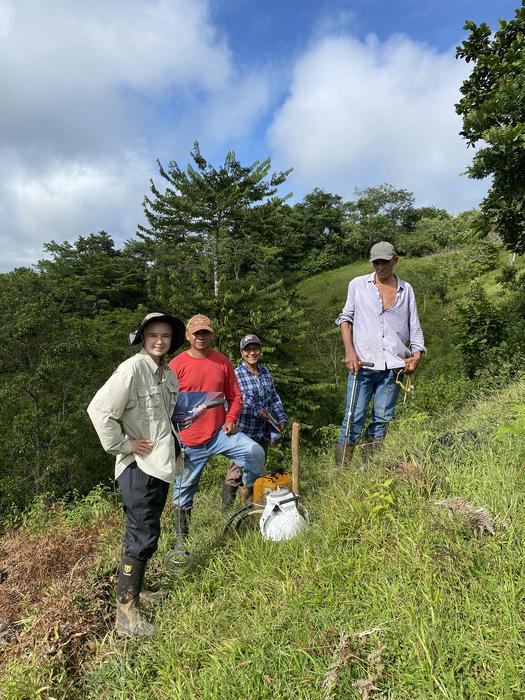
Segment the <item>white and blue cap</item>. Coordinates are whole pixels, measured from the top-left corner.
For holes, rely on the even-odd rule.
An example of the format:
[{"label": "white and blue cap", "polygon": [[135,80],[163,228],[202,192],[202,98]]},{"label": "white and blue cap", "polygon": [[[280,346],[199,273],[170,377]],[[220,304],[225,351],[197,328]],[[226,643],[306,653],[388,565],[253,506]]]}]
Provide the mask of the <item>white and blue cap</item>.
[{"label": "white and blue cap", "polygon": [[260,339],[254,334],[247,334],[241,339],[240,344],[240,348],[241,352],[247,345],[252,344],[256,344],[262,347]]}]

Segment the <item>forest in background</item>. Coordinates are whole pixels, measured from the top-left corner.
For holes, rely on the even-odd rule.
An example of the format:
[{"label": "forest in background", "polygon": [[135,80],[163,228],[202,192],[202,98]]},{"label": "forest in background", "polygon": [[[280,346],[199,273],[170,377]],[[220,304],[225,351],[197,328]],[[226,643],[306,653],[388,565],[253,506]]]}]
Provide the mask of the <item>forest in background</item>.
[{"label": "forest in background", "polygon": [[[5,333],[0,348],[0,519],[25,507],[34,497],[45,493],[56,498],[77,492],[86,494],[93,485],[109,479],[111,459],[102,454],[85,412],[85,406],[111,370],[128,355],[126,336],[148,310],[161,309],[186,319],[196,312],[207,313],[216,323],[219,349],[236,360],[238,339],[247,332],[257,332],[264,341],[265,361],[275,371],[276,383],[291,417],[306,425],[305,437],[316,442],[316,429],[335,422],[341,375],[324,367],[327,356],[332,366],[338,363],[332,318],[320,317],[315,304],[300,299],[300,285],[305,279],[366,257],[370,246],[378,240],[392,240],[402,256],[437,256],[426,266],[417,289],[423,307],[435,300],[432,315],[438,319],[454,286],[471,285],[435,335],[441,343],[438,359],[454,377],[482,385],[493,376],[510,376],[521,367],[525,288],[524,275],[510,254],[525,253],[525,126],[521,96],[525,93],[524,51],[525,5],[523,1],[513,20],[503,21],[493,34],[487,25],[467,22],[468,37],[457,49],[457,57],[472,65],[455,111],[463,118],[462,137],[477,149],[468,175],[475,178],[492,177],[492,185],[479,210],[454,216],[436,207],[416,207],[412,193],[387,184],[357,190],[351,202],[317,188],[293,205],[286,196],[286,172],[272,173],[270,159],[243,166],[230,151],[220,167],[208,163],[195,142],[188,167],[159,163],[159,177],[144,200],[145,223],[120,250],[104,230],[62,244],[52,241],[45,246],[46,257],[31,268],[22,268],[0,275],[0,320]],[[491,291],[477,281],[481,274],[502,267]],[[330,306],[330,312],[343,303],[343,295]],[[325,292],[321,284],[315,293],[321,301]],[[455,255],[440,259],[441,252],[457,251]],[[427,370],[429,381],[434,382],[430,361]]]}]

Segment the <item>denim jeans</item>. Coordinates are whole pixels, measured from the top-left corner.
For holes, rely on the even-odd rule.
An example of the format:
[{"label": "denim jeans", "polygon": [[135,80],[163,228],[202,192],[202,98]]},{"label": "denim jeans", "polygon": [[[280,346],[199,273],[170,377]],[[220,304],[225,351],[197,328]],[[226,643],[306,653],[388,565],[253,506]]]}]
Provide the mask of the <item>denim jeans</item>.
[{"label": "denim jeans", "polygon": [[196,446],[185,446],[184,473],[176,479],[173,492],[173,504],[182,508],[191,508],[194,496],[198,486],[203,468],[210,457],[219,454],[229,458],[243,469],[243,482],[245,486],[252,486],[255,480],[264,473],[265,454],[263,448],[242,432],[227,436],[220,427],[216,434],[206,443]]},{"label": "denim jeans", "polygon": [[[380,440],[385,436],[388,424],[394,415],[396,402],[399,395],[400,388],[396,381],[396,370],[373,370],[366,368],[360,368],[357,375],[357,383],[353,416],[348,435],[348,444],[352,445],[356,443],[360,436],[364,426],[370,402],[373,398],[373,405],[371,419],[365,431],[365,440],[370,441]],[[350,402],[353,384],[355,377],[354,373],[349,373],[348,377],[346,407],[345,413],[338,442],[343,443],[345,434],[350,406]]]}]

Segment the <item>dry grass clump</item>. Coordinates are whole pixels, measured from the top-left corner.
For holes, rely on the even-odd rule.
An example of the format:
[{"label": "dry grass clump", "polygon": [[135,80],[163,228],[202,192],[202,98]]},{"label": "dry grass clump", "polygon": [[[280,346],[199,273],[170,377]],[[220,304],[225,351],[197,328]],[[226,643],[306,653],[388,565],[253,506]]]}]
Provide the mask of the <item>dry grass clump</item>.
[{"label": "dry grass clump", "polygon": [[489,510],[485,507],[479,507],[474,505],[467,500],[461,497],[452,497],[435,502],[435,506],[440,509],[445,509],[454,516],[458,518],[465,526],[477,528],[482,535],[488,533],[495,536],[495,531],[494,520]]},{"label": "dry grass clump", "polygon": [[332,660],[322,683],[323,700],[332,700],[334,691],[341,681],[342,674],[345,669],[350,670],[352,666],[356,664],[367,669],[368,677],[354,681],[352,685],[356,688],[363,700],[370,700],[379,690],[377,684],[384,672],[384,668],[381,658],[381,654],[384,648],[381,642],[367,655],[366,661],[363,657],[363,645],[365,639],[376,632],[381,631],[377,628],[350,635],[345,632],[340,633],[339,641],[333,653]]},{"label": "dry grass clump", "polygon": [[42,535],[31,539],[23,529],[15,529],[5,534],[0,541],[0,662],[13,660],[29,650],[36,659],[55,657],[71,666],[77,666],[84,651],[96,636],[107,629],[109,612],[109,592],[113,587],[112,576],[107,576],[95,584],[93,580],[93,569],[100,559],[99,540],[108,523],[99,521],[93,525],[70,527],[59,521]]},{"label": "dry grass clump", "polygon": [[392,470],[399,479],[408,481],[413,485],[417,487],[421,487],[425,485],[425,475],[422,467],[416,460],[404,460],[406,461],[401,461],[392,466]]}]

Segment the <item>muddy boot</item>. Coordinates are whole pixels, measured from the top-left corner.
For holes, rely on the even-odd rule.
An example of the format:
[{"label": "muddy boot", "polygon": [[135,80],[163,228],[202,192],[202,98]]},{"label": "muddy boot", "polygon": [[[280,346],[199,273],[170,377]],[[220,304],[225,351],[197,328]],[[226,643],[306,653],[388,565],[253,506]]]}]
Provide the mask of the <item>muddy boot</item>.
[{"label": "muddy boot", "polygon": [[[351,462],[353,453],[354,447],[353,445],[347,444],[345,452],[344,447],[344,443],[336,442],[335,445],[335,466],[339,468],[343,467],[349,467]],[[343,453],[345,453],[344,456],[344,466],[343,463]]]},{"label": "muddy boot", "polygon": [[135,559],[124,554],[121,559],[117,589],[117,610],[115,628],[118,635],[125,636],[151,636],[155,631],[155,627],[143,618],[140,612],[139,603],[140,588],[143,579],[146,562]]},{"label": "muddy boot", "polygon": [[239,493],[240,497],[241,507],[246,507],[252,503],[253,495],[253,486],[243,486],[245,485],[239,487]]},{"label": "muddy boot", "polygon": [[227,511],[234,505],[236,497],[238,487],[230,484],[224,483],[222,493],[222,510]]},{"label": "muddy boot", "polygon": [[176,506],[173,509],[174,524],[177,537],[177,545],[182,545],[184,544],[189,533],[189,526],[191,518],[191,508],[180,508]]}]

